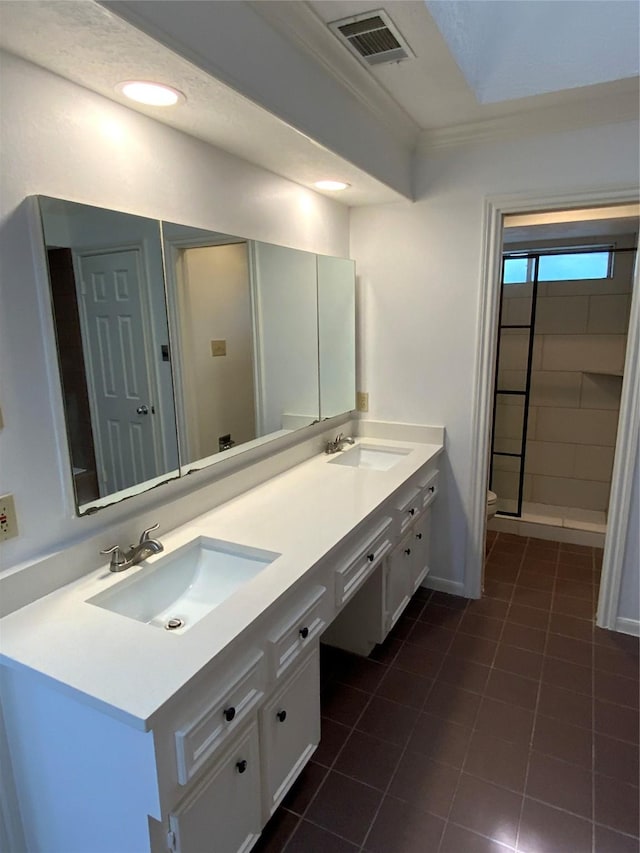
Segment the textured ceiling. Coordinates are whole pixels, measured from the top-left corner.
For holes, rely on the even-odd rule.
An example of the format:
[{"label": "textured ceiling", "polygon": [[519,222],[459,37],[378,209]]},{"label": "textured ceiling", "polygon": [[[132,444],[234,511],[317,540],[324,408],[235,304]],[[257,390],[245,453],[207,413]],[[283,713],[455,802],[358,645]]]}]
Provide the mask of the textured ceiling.
[{"label": "textured ceiling", "polygon": [[[319,145],[256,104],[250,101],[91,0],[28,0],[0,0],[0,47],[33,62],[106,97],[301,184],[312,187],[314,181],[325,178],[341,179],[352,185],[350,189],[331,197],[345,204],[352,205],[397,201],[401,196],[355,166]],[[167,83],[188,94],[188,102],[168,110],[132,104],[113,89],[117,83],[129,79],[148,79]]]},{"label": "textured ceiling", "polygon": [[[260,1],[251,5],[344,85],[380,122],[417,141],[420,128],[427,143],[433,133],[494,122],[500,133],[501,121],[516,123],[535,116],[523,133],[539,130],[546,109],[552,127],[559,116],[578,116],[578,125],[638,117],[638,72],[631,72],[629,42],[634,40],[637,63],[637,3],[615,0],[557,0],[542,3],[519,0],[429,3],[429,7],[446,8],[456,24],[459,42],[476,80],[483,77],[504,94],[507,84],[512,87],[511,100],[480,104],[454,56],[454,45],[450,50],[424,0],[388,0],[385,8],[417,56],[413,60],[366,69],[329,32],[326,22],[382,7],[373,0]],[[401,196],[370,175],[327,149],[92,0],[0,0],[0,46],[110,99],[134,108],[113,90],[116,82],[139,77],[165,81],[188,94],[187,102],[170,111],[139,106],[136,110],[310,188],[315,180],[330,177],[347,181],[352,187],[334,198],[350,206],[400,200]],[[528,12],[541,6],[550,11],[571,6],[574,26],[551,62],[542,52],[532,60],[523,48],[529,43]],[[578,37],[583,31],[584,10],[592,7],[613,9],[601,26],[598,50],[592,54]],[[637,76],[592,85],[594,78],[604,79],[605,68],[599,50],[609,55],[608,75],[632,73]],[[546,87],[547,94],[518,96],[524,86]],[[486,16],[481,44],[477,35],[485,8],[495,27],[487,29]],[[510,24],[513,38],[505,42],[499,14]],[[558,46],[560,37],[552,26],[546,34],[548,44]],[[587,68],[574,57],[576,50],[588,57]],[[517,45],[522,46],[522,64],[514,53]],[[464,13],[478,17],[463,26]],[[617,7],[624,13],[628,26],[622,26]],[[553,91],[564,84],[577,87]]]}]

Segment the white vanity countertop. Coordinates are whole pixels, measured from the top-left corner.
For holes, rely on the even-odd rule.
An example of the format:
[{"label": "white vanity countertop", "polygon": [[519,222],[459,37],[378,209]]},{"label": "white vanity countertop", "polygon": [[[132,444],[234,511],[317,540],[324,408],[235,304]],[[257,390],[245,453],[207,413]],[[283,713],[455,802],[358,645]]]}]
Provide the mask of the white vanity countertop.
[{"label": "white vanity countertop", "polygon": [[169,699],[220,652],[419,469],[442,451],[442,445],[360,438],[357,443],[411,449],[407,455],[386,471],[360,469],[330,462],[334,457],[322,453],[161,537],[165,552],[142,563],[146,566],[200,535],[280,553],[280,557],[184,633],[173,634],[88,603],[87,599],[140,571],[138,566],[119,574],[109,572],[107,565],[3,618],[0,622],[0,663],[38,673],[54,687],[144,731],[152,728],[154,716]]}]

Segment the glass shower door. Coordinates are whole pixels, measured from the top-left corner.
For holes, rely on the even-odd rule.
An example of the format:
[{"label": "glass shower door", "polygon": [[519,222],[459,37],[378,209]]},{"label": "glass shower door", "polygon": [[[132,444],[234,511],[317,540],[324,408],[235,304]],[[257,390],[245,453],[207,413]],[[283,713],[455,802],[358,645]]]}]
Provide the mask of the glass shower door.
[{"label": "glass shower door", "polygon": [[490,489],[498,495],[498,512],[504,515],[520,517],[524,494],[525,455],[527,437],[529,405],[534,348],[535,319],[538,284],[539,255],[522,254],[517,256],[503,256],[502,273],[502,295],[499,319],[494,394],[490,481]]}]

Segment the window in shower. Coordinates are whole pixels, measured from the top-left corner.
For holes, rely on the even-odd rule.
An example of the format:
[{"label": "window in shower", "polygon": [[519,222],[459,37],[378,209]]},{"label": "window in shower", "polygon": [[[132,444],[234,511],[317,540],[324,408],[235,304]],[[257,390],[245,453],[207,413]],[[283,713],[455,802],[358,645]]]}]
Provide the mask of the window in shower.
[{"label": "window in shower", "polygon": [[[600,246],[586,246],[576,249],[556,248],[539,255],[538,282],[589,280],[599,280],[613,277],[613,260],[615,247],[612,245]],[[521,251],[506,254],[504,260],[503,285],[533,282],[535,256],[530,253]]]}]

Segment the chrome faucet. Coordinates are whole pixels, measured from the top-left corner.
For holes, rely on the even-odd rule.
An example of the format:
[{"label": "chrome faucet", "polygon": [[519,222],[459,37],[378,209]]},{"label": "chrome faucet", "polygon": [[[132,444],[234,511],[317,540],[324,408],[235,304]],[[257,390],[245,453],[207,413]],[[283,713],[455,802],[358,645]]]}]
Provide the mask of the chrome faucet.
[{"label": "chrome faucet", "polygon": [[111,572],[121,572],[141,562],[152,554],[156,554],[163,551],[164,547],[160,541],[149,537],[150,532],[159,529],[159,522],[149,528],[144,530],[137,545],[131,545],[129,549],[123,553],[120,546],[116,545],[99,552],[103,555],[111,555],[109,568]]},{"label": "chrome faucet", "polygon": [[340,432],[333,441],[328,441],[325,448],[325,453],[330,454],[336,453],[342,450],[345,444],[352,445],[356,443],[352,437],[346,437]]}]

